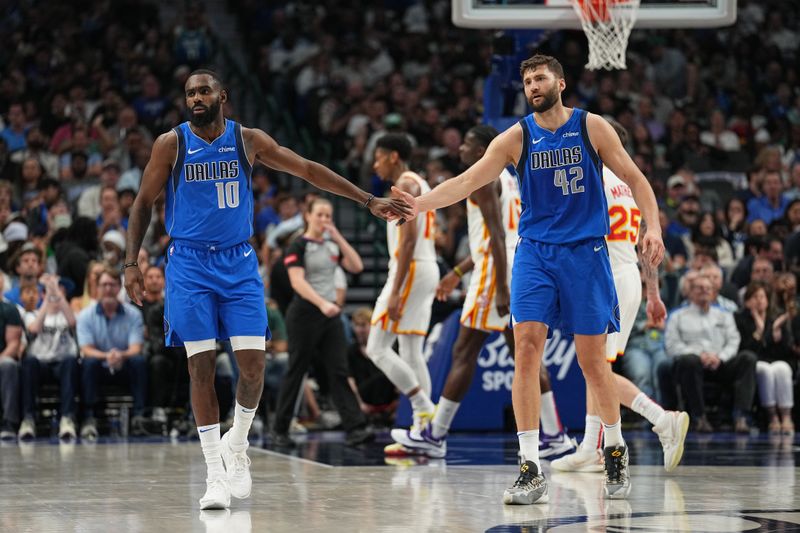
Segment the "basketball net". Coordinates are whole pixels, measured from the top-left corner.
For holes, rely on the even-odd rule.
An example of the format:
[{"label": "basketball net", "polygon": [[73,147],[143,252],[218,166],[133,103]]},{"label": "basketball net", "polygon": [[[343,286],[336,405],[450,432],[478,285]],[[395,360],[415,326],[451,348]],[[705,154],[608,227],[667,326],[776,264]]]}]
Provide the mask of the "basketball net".
[{"label": "basketball net", "polygon": [[586,68],[593,70],[604,69],[608,70],[617,69],[626,69],[626,50],[629,37],[637,16],[640,0],[569,0],[580,19],[582,27],[587,37],[589,45],[589,58]]}]

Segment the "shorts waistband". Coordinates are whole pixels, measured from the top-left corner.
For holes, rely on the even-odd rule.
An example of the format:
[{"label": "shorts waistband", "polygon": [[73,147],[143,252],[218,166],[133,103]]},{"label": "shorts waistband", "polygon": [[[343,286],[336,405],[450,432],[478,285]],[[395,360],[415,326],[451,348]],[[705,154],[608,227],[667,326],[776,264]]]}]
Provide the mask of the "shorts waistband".
[{"label": "shorts waistband", "polygon": [[177,245],[198,250],[212,252],[217,252],[227,250],[239,246],[248,241],[244,241],[231,245],[215,245],[187,240],[177,239],[173,239],[171,244],[177,244]]}]

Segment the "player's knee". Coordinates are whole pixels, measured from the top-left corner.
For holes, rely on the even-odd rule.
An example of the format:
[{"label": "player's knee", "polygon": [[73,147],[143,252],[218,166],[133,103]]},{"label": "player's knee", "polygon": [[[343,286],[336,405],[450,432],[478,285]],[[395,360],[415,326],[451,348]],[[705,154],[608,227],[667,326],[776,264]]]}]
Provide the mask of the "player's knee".
[{"label": "player's knee", "polygon": [[263,380],[264,376],[265,364],[263,360],[255,360],[247,363],[246,365],[240,364],[240,379],[250,382],[257,382]]}]

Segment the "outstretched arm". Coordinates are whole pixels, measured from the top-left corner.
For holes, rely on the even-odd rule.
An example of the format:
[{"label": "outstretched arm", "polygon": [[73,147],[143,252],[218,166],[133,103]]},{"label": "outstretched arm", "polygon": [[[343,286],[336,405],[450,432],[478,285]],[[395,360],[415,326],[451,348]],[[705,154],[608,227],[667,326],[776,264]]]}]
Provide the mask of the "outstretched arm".
[{"label": "outstretched arm", "polygon": [[641,212],[648,229],[643,235],[641,242],[642,253],[652,267],[657,267],[664,255],[664,247],[660,232],[659,212],[654,193],[649,183],[625,150],[617,134],[611,125],[602,117],[590,113],[587,117],[587,130],[591,141],[603,163],[616,175],[631,188],[635,201]]},{"label": "outstretched arm", "polygon": [[[177,153],[177,139],[175,133],[171,131],[158,136],[154,144],[150,159],[144,170],[139,191],[130,211],[127,234],[126,257],[125,263],[131,263],[136,261],[146,231],[150,222],[154,202],[164,189]],[[143,277],[139,267],[131,266],[125,270],[125,285],[128,296],[134,303],[141,306],[141,298],[144,293]]]},{"label": "outstretched arm", "polygon": [[346,179],[320,164],[306,159],[287,148],[279,145],[274,139],[260,129],[242,129],[247,145],[247,152],[253,154],[256,160],[276,170],[293,174],[307,181],[318,188],[350,199],[362,205],[366,205],[374,215],[387,220],[410,215],[410,211],[404,201],[400,199],[375,198]]},{"label": "outstretched arm", "polygon": [[404,199],[414,210],[412,216],[405,216],[405,220],[412,220],[418,213],[451,205],[467,197],[474,191],[496,179],[508,164],[516,164],[522,149],[522,129],[520,125],[516,124],[495,138],[490,144],[482,158],[469,168],[458,176],[448,180],[438,186],[431,191],[415,199],[411,195],[392,187],[393,197]]}]

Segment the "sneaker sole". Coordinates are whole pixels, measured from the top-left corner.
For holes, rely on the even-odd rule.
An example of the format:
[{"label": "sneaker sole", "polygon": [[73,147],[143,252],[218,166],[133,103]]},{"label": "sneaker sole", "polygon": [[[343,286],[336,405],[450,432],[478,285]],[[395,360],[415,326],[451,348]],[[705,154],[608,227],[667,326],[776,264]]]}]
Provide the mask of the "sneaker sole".
[{"label": "sneaker sole", "polygon": [[688,414],[683,411],[679,416],[679,444],[673,457],[671,462],[669,464],[665,464],[665,471],[670,472],[674,470],[681,461],[684,450],[685,439],[690,425],[690,418]]},{"label": "sneaker sole", "polygon": [[584,465],[574,468],[570,468],[568,464],[566,466],[562,463],[556,462],[554,461],[550,463],[552,469],[562,472],[596,473],[600,473],[604,471],[604,465],[602,464],[595,463],[588,465]]},{"label": "sneaker sole", "polygon": [[503,503],[507,505],[524,505],[543,504],[549,502],[549,495],[550,494],[546,493],[537,499],[533,500],[529,497],[524,495],[504,493],[503,498]]},{"label": "sneaker sole", "polygon": [[222,510],[230,508],[230,498],[227,502],[215,501],[206,502],[205,505],[201,500],[200,505],[200,510]]}]

